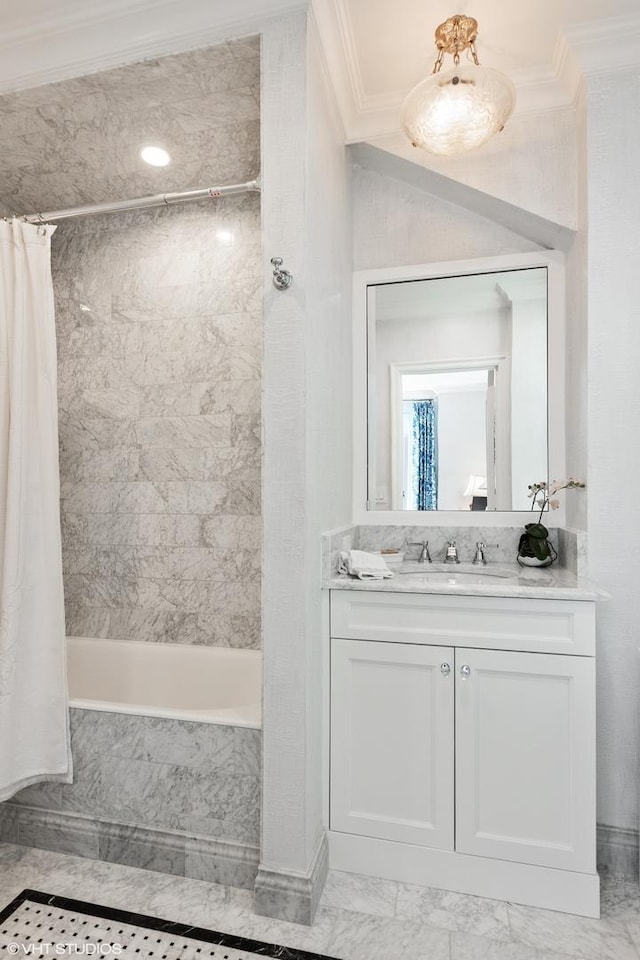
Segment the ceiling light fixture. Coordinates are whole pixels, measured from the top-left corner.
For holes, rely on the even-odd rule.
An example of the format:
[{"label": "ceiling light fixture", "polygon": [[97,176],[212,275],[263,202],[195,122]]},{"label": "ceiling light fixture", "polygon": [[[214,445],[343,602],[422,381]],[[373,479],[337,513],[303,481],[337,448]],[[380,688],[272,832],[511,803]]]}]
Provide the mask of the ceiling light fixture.
[{"label": "ceiling light fixture", "polygon": [[[435,40],[438,53],[431,75],[415,87],[408,95],[402,107],[402,125],[413,145],[439,155],[453,155],[466,152],[482,145],[495,133],[501,131],[514,110],[516,96],[513,84],[509,78],[496,70],[480,66],[475,46],[479,26],[474,18],[456,14],[439,25],[435,32]],[[450,70],[441,71],[445,54],[452,55],[454,65]],[[460,54],[467,50],[468,62],[460,63]]]},{"label": "ceiling light fixture", "polygon": [[149,165],[160,167],[164,167],[170,163],[171,158],[168,152],[159,146],[145,146],[140,152],[141,158]]}]

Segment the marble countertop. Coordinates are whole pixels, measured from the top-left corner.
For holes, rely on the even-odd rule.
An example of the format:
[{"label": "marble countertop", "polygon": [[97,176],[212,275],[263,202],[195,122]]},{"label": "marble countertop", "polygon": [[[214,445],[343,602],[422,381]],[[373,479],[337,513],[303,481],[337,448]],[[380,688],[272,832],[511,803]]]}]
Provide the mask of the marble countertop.
[{"label": "marble countertop", "polygon": [[483,567],[475,567],[470,564],[451,565],[410,563],[404,565],[390,578],[383,580],[362,580],[346,575],[338,575],[324,581],[324,589],[354,590],[380,592],[413,593],[477,596],[597,601],[605,599],[609,596],[587,580],[578,578],[570,571],[560,567],[534,568],[523,568],[516,564],[489,563]]}]

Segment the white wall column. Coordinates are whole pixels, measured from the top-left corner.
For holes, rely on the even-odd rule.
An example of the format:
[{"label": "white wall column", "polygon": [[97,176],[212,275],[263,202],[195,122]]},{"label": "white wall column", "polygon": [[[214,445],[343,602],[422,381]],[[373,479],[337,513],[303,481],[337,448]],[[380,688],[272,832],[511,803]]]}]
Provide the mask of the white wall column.
[{"label": "white wall column", "polygon": [[[337,122],[311,20],[305,10],[271,22],[262,33],[262,130],[263,226],[265,269],[264,306],[264,481],[263,645],[264,659],[263,784],[261,861],[255,887],[257,913],[302,923],[311,923],[327,873],[327,844],[322,819],[322,646],[324,642],[320,558],[320,532],[350,522],[351,416],[349,408],[350,348],[350,248],[348,180],[343,131]],[[286,292],[274,290],[268,261],[279,255],[295,278]]]},{"label": "white wall column", "polygon": [[588,488],[589,560],[591,577],[613,596],[598,610],[598,820],[609,829],[609,840],[628,850],[625,864],[620,862],[617,869],[637,869],[640,722],[639,691],[640,604],[637,585],[640,572],[640,539],[637,478],[640,474],[640,375],[640,302],[637,285],[640,256],[640,183],[636,171],[640,147],[640,126],[634,121],[640,96],[640,71],[633,69],[589,77],[587,98],[589,367],[588,372]]}]

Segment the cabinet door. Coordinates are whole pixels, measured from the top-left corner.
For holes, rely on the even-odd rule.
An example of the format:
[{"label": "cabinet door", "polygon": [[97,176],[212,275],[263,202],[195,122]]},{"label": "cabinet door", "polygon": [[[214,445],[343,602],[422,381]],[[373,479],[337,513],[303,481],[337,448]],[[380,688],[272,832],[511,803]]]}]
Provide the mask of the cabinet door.
[{"label": "cabinet door", "polygon": [[331,648],[331,781],[330,828],[336,831],[453,850],[454,814],[454,674],[453,648],[334,639]]},{"label": "cabinet door", "polygon": [[586,872],[595,872],[595,662],[592,658],[465,649],[456,649],[456,849],[462,853]]}]

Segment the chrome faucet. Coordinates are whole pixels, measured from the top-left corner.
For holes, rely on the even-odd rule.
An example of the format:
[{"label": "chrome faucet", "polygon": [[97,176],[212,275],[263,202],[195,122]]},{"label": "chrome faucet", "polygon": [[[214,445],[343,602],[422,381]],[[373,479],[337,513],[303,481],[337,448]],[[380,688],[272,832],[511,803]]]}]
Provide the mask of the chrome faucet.
[{"label": "chrome faucet", "polygon": [[499,545],[488,545],[481,541],[476,542],[476,553],[472,563],[478,565],[486,565],[487,561],[485,555],[485,551],[489,548],[496,547]]},{"label": "chrome faucet", "polygon": [[419,542],[407,542],[407,546],[421,546],[421,551],[418,560],[419,563],[432,562],[428,547],[428,541],[423,541]]},{"label": "chrome faucet", "polygon": [[486,548],[486,544],[481,541],[476,543],[476,553],[474,558],[472,562],[477,565],[486,565],[487,562],[485,556],[484,551]]},{"label": "chrome faucet", "polygon": [[444,563],[456,564],[460,563],[456,543],[455,541],[448,541],[445,553]]}]

